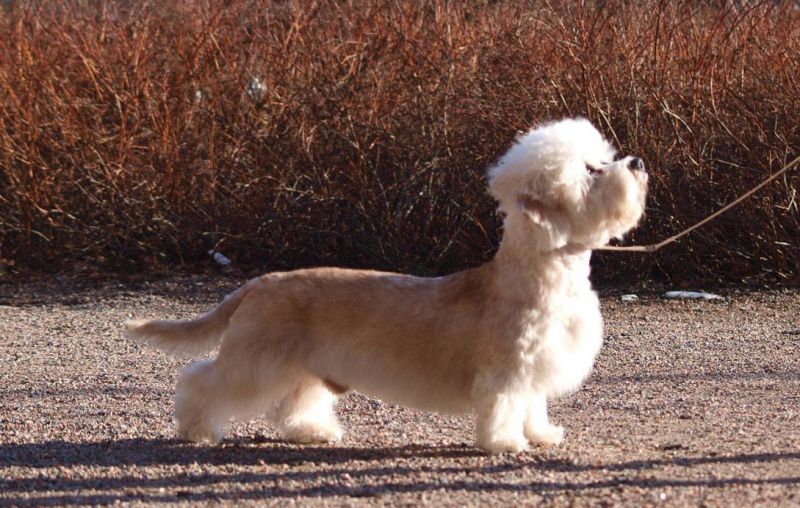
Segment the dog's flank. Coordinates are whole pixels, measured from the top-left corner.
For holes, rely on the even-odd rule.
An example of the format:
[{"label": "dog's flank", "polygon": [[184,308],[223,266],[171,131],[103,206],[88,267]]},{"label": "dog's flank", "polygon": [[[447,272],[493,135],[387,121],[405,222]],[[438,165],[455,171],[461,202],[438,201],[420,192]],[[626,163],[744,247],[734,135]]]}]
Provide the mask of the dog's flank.
[{"label": "dog's flank", "polygon": [[505,213],[503,238],[495,259],[480,267],[434,279],[362,270],[322,268],[268,274],[252,280],[210,312],[194,321],[173,323],[162,321],[129,323],[129,334],[174,352],[204,352],[221,342],[217,358],[194,363],[182,372],[176,392],[176,412],[180,436],[197,441],[221,439],[230,418],[268,413],[287,439],[299,442],[336,441],[342,434],[333,408],[338,394],[351,389],[413,407],[446,412],[475,412],[477,444],[490,452],[519,452],[530,443],[557,444],[564,430],[548,421],[547,399],[577,388],[589,373],[602,341],[602,321],[597,298],[588,280],[590,251],[631,229],[643,214],[647,180],[641,161],[631,157],[613,161],[614,150],[586,120],[565,120],[529,131],[489,172],[489,189]]}]

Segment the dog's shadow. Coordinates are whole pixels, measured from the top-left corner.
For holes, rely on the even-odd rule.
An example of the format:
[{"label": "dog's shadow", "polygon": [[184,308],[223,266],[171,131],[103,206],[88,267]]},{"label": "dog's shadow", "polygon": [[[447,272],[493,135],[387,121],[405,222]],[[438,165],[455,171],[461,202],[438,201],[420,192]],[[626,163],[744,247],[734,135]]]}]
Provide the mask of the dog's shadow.
[{"label": "dog's shadow", "polygon": [[201,464],[214,466],[233,465],[243,466],[280,464],[287,465],[299,465],[304,463],[333,465],[345,462],[413,458],[443,458],[485,456],[483,452],[466,445],[447,446],[441,447],[410,445],[399,447],[350,447],[295,445],[269,438],[256,436],[224,441],[221,445],[198,445],[181,440],[165,438],[148,439],[144,438],[90,442],[51,441],[43,443],[21,444],[0,444],[0,467],[38,467],[98,466],[105,467],[177,465]]},{"label": "dog's shadow", "polygon": [[[688,467],[717,463],[754,463],[800,459],[800,453],[759,454],[707,457],[673,457],[668,459],[579,465],[569,461],[548,459],[529,454],[488,459],[485,453],[468,445],[436,446],[360,447],[300,446],[260,437],[225,442],[220,446],[199,446],[172,439],[139,439],[76,443],[57,441],[33,444],[0,444],[0,471],[16,468],[39,469],[40,473],[17,479],[0,479],[0,506],[9,501],[14,505],[69,504],[110,504],[116,502],[235,501],[321,497],[363,497],[439,490],[443,488],[465,492],[521,491],[530,493],[575,492],[604,488],[725,487],[732,485],[800,485],[800,478],[666,479],[648,478],[635,473],[672,466]],[[538,471],[567,473],[566,479],[558,480],[549,475],[546,481],[508,481],[522,470],[539,479]],[[84,469],[88,467],[120,468],[124,473],[95,475],[72,474],[69,468]],[[589,472],[595,479],[598,472],[607,473],[604,480],[581,480],[579,474]],[[226,466],[237,466],[236,472],[226,473]],[[142,475],[138,468],[155,468]],[[173,466],[186,466],[175,475]],[[204,466],[217,466],[209,473]],[[236,484],[236,489],[218,486]],[[67,473],[53,474],[54,469]]]},{"label": "dog's shadow", "polygon": [[[0,489],[7,497],[0,496],[0,506],[9,501],[14,505],[89,504],[111,504],[118,501],[134,501],[152,503],[176,501],[246,500],[327,496],[363,497],[377,494],[376,488],[386,489],[386,485],[380,483],[381,478],[399,474],[412,474],[419,471],[407,465],[408,459],[455,459],[486,456],[482,451],[466,445],[436,447],[412,445],[396,447],[346,447],[294,445],[263,437],[230,439],[217,446],[198,445],[174,439],[133,439],[93,442],[70,442],[58,440],[41,443],[0,445],[0,471],[16,468],[69,471],[90,468],[120,468],[128,474],[114,477],[103,475],[87,478],[70,478],[71,474],[50,476],[49,472],[16,479],[0,478]],[[363,487],[341,487],[336,479],[345,475],[374,478],[378,483]],[[255,487],[254,491],[215,492],[213,486],[222,482]],[[196,473],[198,467],[216,466],[213,473]],[[150,467],[150,475],[131,474],[132,470]],[[236,466],[236,473],[223,473],[227,466]],[[401,465],[378,467],[369,466],[388,462]],[[163,471],[175,471],[171,466],[184,466],[179,474]],[[302,487],[287,487],[299,483]],[[359,462],[367,466],[361,469]]]}]

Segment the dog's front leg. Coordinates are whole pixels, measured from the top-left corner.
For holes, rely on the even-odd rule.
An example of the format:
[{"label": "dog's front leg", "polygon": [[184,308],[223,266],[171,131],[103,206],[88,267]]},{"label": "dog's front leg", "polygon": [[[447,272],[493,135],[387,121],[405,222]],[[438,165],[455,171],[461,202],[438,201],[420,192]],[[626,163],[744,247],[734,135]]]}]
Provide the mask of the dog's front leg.
[{"label": "dog's front leg", "polygon": [[532,443],[551,445],[557,445],[562,441],[564,433],[563,427],[551,424],[548,419],[546,397],[543,393],[533,392],[528,397],[525,418],[524,429],[525,437]]},{"label": "dog's front leg", "polygon": [[523,430],[523,426],[526,408],[524,395],[510,386],[498,385],[490,380],[485,380],[476,387],[475,394],[477,420],[476,425],[477,445],[490,453],[521,452],[528,446]]}]

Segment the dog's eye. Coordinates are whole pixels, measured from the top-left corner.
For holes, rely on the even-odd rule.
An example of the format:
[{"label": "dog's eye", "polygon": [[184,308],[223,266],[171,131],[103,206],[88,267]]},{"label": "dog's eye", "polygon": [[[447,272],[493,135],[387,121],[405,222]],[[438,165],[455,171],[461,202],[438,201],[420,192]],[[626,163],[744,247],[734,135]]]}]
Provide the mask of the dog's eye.
[{"label": "dog's eye", "polygon": [[598,168],[591,165],[587,163],[585,166],[589,174],[595,175],[600,174],[601,174],[605,171],[601,168]]}]

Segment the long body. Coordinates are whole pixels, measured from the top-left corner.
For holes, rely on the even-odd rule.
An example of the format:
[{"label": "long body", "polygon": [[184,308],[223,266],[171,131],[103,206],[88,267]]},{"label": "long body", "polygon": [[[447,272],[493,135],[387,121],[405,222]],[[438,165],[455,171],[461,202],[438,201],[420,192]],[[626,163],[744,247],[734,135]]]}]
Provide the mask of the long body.
[{"label": "long body", "polygon": [[[354,389],[382,399],[422,409],[465,413],[473,408],[473,386],[481,371],[501,364],[508,374],[550,396],[575,388],[588,373],[603,336],[597,299],[588,283],[588,253],[567,259],[554,258],[544,272],[548,282],[543,285],[530,276],[522,292],[510,292],[496,262],[440,278],[425,278],[389,273],[327,268],[268,274],[249,283],[246,297],[231,318],[226,336],[235,337],[235,343],[224,338],[219,359],[225,358],[231,349],[267,349],[285,362],[307,370],[336,389]],[[247,353],[230,360],[236,362],[260,362]],[[541,315],[556,312],[561,319],[541,319]],[[556,281],[559,291],[543,291]],[[586,264],[579,272],[567,264]]]}]

